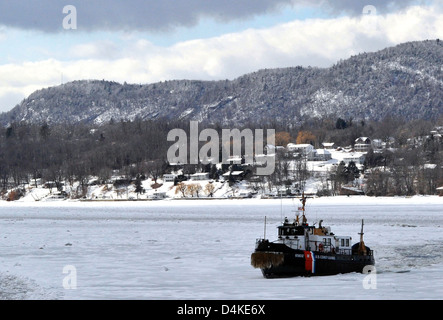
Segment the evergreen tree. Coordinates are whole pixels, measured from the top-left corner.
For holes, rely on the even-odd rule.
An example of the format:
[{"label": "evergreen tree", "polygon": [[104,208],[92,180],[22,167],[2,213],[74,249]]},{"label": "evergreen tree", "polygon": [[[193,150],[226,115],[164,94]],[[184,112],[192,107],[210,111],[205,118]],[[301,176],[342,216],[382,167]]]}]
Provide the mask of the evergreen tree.
[{"label": "evergreen tree", "polygon": [[348,182],[352,181],[360,176],[360,172],[355,163],[356,162],[351,161],[348,165],[346,169],[347,177],[347,182]]},{"label": "evergreen tree", "polygon": [[141,175],[139,174],[137,174],[135,182],[135,191],[137,194],[137,199],[139,195],[139,194],[144,192],[144,188],[142,186],[141,179]]},{"label": "evergreen tree", "polygon": [[341,118],[338,118],[335,125],[336,129],[346,129],[348,125],[347,125],[346,121]]}]

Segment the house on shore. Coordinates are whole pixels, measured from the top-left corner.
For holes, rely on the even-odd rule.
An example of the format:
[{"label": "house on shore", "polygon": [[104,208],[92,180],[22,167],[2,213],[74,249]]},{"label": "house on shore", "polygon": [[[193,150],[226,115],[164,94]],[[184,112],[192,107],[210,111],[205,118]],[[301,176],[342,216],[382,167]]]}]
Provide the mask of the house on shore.
[{"label": "house on shore", "polygon": [[315,154],[314,161],[327,161],[332,159],[332,156],[330,152],[326,149],[317,149]]},{"label": "house on shore", "polygon": [[163,181],[166,182],[174,182],[175,180],[178,176],[177,174],[164,174],[163,177]]},{"label": "house on shore", "polygon": [[306,158],[308,160],[313,160],[315,157],[316,150],[315,149],[311,144],[297,144],[289,143],[286,148],[287,148],[288,152],[290,152],[294,154],[294,155],[297,154],[301,156]]},{"label": "house on shore", "polygon": [[351,162],[355,162],[353,163],[358,164],[363,165],[366,157],[365,156],[364,154],[360,153],[352,153],[345,156],[342,161],[346,164],[348,165]]},{"label": "house on shore", "polygon": [[368,152],[372,145],[371,143],[371,139],[367,137],[360,137],[355,140],[354,149],[357,152]]},{"label": "house on shore", "polygon": [[335,144],[334,142],[323,142],[322,144],[324,149],[333,149]]}]

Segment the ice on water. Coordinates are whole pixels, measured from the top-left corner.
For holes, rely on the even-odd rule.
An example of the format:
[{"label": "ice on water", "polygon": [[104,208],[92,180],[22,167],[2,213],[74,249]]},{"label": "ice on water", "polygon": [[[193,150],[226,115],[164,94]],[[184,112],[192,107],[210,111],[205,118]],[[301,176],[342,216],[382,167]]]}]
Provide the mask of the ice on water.
[{"label": "ice on water", "polygon": [[[358,241],[361,219],[365,220],[364,241],[376,254],[376,289],[366,289],[362,285],[366,275],[356,273],[324,277],[280,279],[264,279],[259,271],[249,265],[256,238],[263,237],[264,217],[267,217],[267,238],[276,238],[276,227],[284,216],[291,217],[298,204],[293,200],[265,200],[261,199],[139,202],[102,202],[98,203],[66,202],[44,203],[0,203],[0,299],[321,299],[442,299],[443,293],[443,199],[438,197],[424,197],[383,199],[361,197],[313,198],[306,207],[309,223],[321,220],[337,235],[351,235],[354,243]],[[66,266],[74,266],[76,273],[76,288],[66,288],[63,281],[69,274],[62,272]]]}]

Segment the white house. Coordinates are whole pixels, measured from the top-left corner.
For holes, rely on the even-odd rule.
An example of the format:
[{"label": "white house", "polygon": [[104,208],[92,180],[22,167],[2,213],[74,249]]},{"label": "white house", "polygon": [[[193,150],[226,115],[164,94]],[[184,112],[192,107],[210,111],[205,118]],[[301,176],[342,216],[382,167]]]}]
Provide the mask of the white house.
[{"label": "white house", "polygon": [[365,159],[365,155],[360,153],[354,153],[347,155],[343,158],[343,162],[344,162],[347,164],[351,163],[349,162],[353,162],[356,164],[364,164]]},{"label": "white house", "polygon": [[297,144],[289,143],[286,148],[290,152],[298,153],[303,156],[304,156],[309,160],[314,159],[315,157],[316,150],[315,149],[311,144]]},{"label": "white house", "polygon": [[331,154],[328,150],[324,149],[317,149],[316,152],[315,161],[327,161],[333,158]]},{"label": "white house", "polygon": [[164,174],[163,177],[163,181],[166,182],[174,182],[176,177],[179,175],[175,174]]},{"label": "white house", "polygon": [[371,139],[367,137],[360,137],[355,140],[354,149],[357,152],[367,152],[371,147]]},{"label": "white house", "polygon": [[333,149],[333,148],[335,144],[334,142],[323,142],[322,144],[325,150],[326,149]]}]

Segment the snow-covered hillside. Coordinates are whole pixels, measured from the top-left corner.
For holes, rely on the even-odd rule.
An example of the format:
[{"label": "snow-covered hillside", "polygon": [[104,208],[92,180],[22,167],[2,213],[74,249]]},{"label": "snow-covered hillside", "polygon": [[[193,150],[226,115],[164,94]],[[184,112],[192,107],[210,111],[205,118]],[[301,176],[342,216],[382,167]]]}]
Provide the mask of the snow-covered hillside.
[{"label": "snow-covered hillside", "polygon": [[294,123],[313,116],[318,117],[332,116],[346,118],[377,120],[390,116],[399,116],[409,119],[429,119],[441,114],[443,105],[441,91],[443,80],[441,65],[443,58],[443,45],[442,41],[429,40],[406,43],[374,53],[363,53],[341,61],[327,69],[297,67],[261,70],[232,80],[212,81],[201,81],[181,80],[142,85],[138,84],[122,84],[106,81],[77,81],[36,91],[12,110],[0,116],[0,124],[5,125],[14,121],[23,121],[35,123],[73,123],[82,122],[100,124],[112,121],[142,119],[174,119],[204,121],[226,125],[237,126],[252,121],[259,122],[273,120],[283,123]]}]

